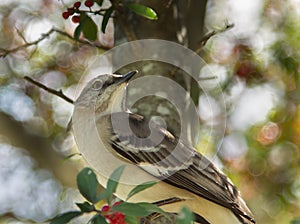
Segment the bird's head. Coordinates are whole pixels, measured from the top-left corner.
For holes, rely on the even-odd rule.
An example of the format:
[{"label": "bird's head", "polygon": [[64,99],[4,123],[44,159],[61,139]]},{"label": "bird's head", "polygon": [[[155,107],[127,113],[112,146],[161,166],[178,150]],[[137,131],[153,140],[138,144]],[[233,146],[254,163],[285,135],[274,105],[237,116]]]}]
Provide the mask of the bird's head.
[{"label": "bird's head", "polygon": [[75,104],[76,106],[90,110],[93,109],[99,113],[112,112],[118,112],[125,109],[124,106],[124,98],[126,95],[126,86],[128,82],[138,71],[132,71],[123,75],[113,74],[109,74],[101,75],[93,79],[89,82],[87,84],[76,101]]}]

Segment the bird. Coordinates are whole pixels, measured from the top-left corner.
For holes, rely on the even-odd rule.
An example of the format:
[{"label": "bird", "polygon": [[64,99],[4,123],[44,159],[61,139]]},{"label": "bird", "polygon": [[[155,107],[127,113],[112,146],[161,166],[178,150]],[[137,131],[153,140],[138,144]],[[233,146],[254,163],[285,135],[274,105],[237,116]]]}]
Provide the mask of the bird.
[{"label": "bird", "polygon": [[100,75],[88,82],[81,92],[74,104],[75,108],[72,116],[75,139],[82,155],[88,164],[98,172],[100,184],[105,187],[108,179],[106,174],[112,171],[113,164],[128,164],[128,171],[123,173],[122,179],[124,183],[120,183],[115,195],[124,201],[128,193],[133,187],[129,183],[140,180],[156,180],[157,184],[131,198],[132,202],[149,202],[166,201],[176,198],[175,202],[164,204],[160,207],[168,212],[177,213],[183,206],[187,206],[195,215],[195,221],[202,224],[248,224],[255,223],[254,217],[241,196],[237,188],[223,172],[208,159],[194,148],[174,135],[165,128],[146,119],[142,116],[131,112],[127,107],[126,103],[127,99],[128,83],[138,72],[131,71],[123,75],[115,74],[106,74]]}]

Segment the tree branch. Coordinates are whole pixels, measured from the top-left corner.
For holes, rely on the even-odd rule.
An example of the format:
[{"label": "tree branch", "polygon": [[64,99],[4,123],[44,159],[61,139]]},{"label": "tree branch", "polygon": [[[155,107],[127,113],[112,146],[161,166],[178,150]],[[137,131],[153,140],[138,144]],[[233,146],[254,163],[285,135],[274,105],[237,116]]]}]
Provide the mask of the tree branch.
[{"label": "tree branch", "polygon": [[218,30],[214,30],[208,33],[202,37],[200,41],[200,45],[195,52],[198,54],[199,54],[202,49],[203,46],[205,46],[209,39],[217,34],[218,34],[222,33],[234,27],[234,24],[230,24],[226,22],[225,26],[222,28]]},{"label": "tree branch", "polygon": [[109,50],[111,48],[109,47],[97,45],[91,42],[84,40],[78,39],[80,40],[75,39],[74,37],[67,33],[63,31],[53,27],[54,28],[50,29],[47,33],[42,34],[40,38],[32,42],[26,42],[25,40],[25,44],[19,46],[11,49],[8,49],[0,48],[0,57],[5,57],[9,54],[13,53],[25,48],[35,45],[37,45],[42,41],[47,38],[52,34],[54,33],[58,33],[72,40],[80,43],[85,44],[101,49],[105,50]]},{"label": "tree branch", "polygon": [[46,86],[38,82],[27,76],[25,76],[24,79],[28,81],[42,89],[50,93],[59,97],[72,104],[74,104],[74,101],[65,95],[63,94],[62,90],[57,91]]}]

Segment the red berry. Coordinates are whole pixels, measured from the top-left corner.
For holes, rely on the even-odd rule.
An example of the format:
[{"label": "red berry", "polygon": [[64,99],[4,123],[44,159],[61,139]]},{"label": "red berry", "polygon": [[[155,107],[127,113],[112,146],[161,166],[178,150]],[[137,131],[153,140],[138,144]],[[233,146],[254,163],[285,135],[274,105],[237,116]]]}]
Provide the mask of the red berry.
[{"label": "red berry", "polygon": [[116,212],[107,219],[109,219],[111,224],[126,224],[125,220],[125,216],[124,214],[119,212]]},{"label": "red berry", "polygon": [[75,2],[74,4],[74,8],[78,9],[81,5],[81,2],[77,1],[79,2]]},{"label": "red berry", "polygon": [[106,212],[110,210],[110,206],[108,205],[104,205],[101,209],[101,211]]},{"label": "red berry", "polygon": [[78,16],[74,16],[73,15],[72,20],[74,23],[79,23],[80,21],[80,17]]},{"label": "red berry", "polygon": [[86,0],[85,2],[85,6],[88,7],[92,7],[94,4],[95,3],[91,0]]},{"label": "red berry", "polygon": [[70,13],[68,12],[64,12],[63,11],[62,16],[64,19],[68,19],[70,15]]}]

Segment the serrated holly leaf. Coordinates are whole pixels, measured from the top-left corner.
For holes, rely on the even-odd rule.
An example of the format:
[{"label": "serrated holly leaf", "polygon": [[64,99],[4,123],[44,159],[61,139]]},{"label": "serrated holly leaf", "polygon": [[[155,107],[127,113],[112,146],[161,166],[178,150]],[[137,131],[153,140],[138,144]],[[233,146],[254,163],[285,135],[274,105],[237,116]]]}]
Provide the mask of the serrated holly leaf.
[{"label": "serrated holly leaf", "polygon": [[106,10],[104,15],[103,18],[101,26],[101,30],[104,34],[106,29],[110,16],[111,18],[111,15],[114,10],[112,6]]},{"label": "serrated holly leaf", "polygon": [[76,203],[76,204],[80,209],[82,212],[89,212],[94,211],[94,206],[87,202],[83,202],[85,203]]},{"label": "serrated holly leaf", "polygon": [[90,223],[93,224],[108,224],[105,218],[99,214],[98,214],[94,216],[90,219]]},{"label": "serrated holly leaf", "polygon": [[158,18],[157,13],[151,8],[140,4],[134,3],[130,3],[126,4],[126,7],[135,13],[148,19],[153,20],[157,20]]},{"label": "serrated holly leaf", "polygon": [[72,211],[68,212],[61,214],[57,216],[51,220],[50,224],[63,224],[67,223],[74,218],[78,217],[78,216],[82,215],[82,212],[78,211]]},{"label": "serrated holly leaf", "polygon": [[157,183],[158,182],[152,181],[148,182],[146,182],[139,185],[135,187],[131,190],[127,196],[126,201],[133,196],[138,193],[151,187]]},{"label": "serrated holly leaf", "polygon": [[180,224],[192,224],[194,219],[194,215],[187,207],[183,207],[180,212],[178,216],[177,223]]},{"label": "serrated holly leaf", "polygon": [[83,168],[77,176],[77,185],[80,192],[87,200],[93,203],[96,203],[97,201],[97,192],[98,182],[95,174],[92,169],[88,168]]},{"label": "serrated holly leaf", "polygon": [[76,28],[73,35],[74,37],[74,39],[78,40],[82,31],[82,27],[80,23]]},{"label": "serrated holly leaf", "polygon": [[105,192],[106,199],[108,203],[109,204],[110,204],[113,193],[115,193],[116,190],[118,185],[118,181],[119,181],[122,174],[125,168],[125,166],[123,165],[119,167],[110,175],[108,182],[107,183],[107,184]]}]

